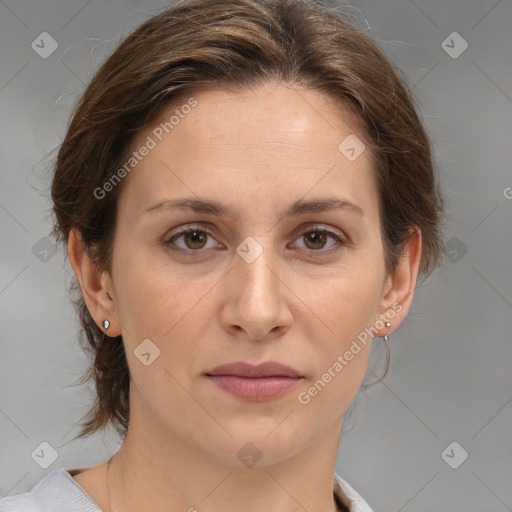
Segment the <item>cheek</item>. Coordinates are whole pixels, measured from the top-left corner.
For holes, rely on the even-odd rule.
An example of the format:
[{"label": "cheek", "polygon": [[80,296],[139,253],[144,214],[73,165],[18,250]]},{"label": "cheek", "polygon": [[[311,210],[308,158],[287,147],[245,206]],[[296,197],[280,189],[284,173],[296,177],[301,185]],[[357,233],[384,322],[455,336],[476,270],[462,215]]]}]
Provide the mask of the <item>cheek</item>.
[{"label": "cheek", "polygon": [[[139,251],[135,250],[116,260],[116,300],[117,310],[124,334],[125,342],[136,343],[145,338],[154,339],[157,343],[177,329],[181,322],[185,321],[192,306],[200,300],[200,287],[196,286],[187,279],[177,266],[162,259],[149,258],[149,251],[143,250]],[[155,251],[155,247],[150,250]]]},{"label": "cheek", "polygon": [[336,333],[335,337],[341,341],[355,336],[374,322],[381,296],[382,284],[384,276],[384,266],[368,251],[355,251],[348,256],[344,265],[333,270],[328,278],[323,279],[319,286],[310,288],[305,296],[311,305],[332,329]]},{"label": "cheek", "polygon": [[145,401],[152,404],[156,411],[161,403],[176,404],[177,409],[189,405],[178,382],[185,382],[191,369],[191,361],[195,360],[199,347],[190,341],[203,338],[206,321],[197,318],[201,313],[201,293],[208,278],[194,282],[169,263],[165,265],[158,261],[150,261],[144,251],[134,252],[117,260],[117,309],[123,335],[123,341],[131,376],[139,393],[145,395]]},{"label": "cheek", "polygon": [[202,345],[196,341],[207,338],[212,318],[215,313],[214,296],[217,290],[216,284],[222,276],[222,272],[210,272],[200,275],[191,266],[180,266],[167,258],[164,251],[155,258],[155,252],[160,250],[153,247],[118,258],[117,262],[117,297],[118,313],[123,332],[123,338],[129,362],[134,369],[139,367],[134,352],[143,340],[149,339],[161,351],[155,365],[162,365],[178,377],[192,370],[191,364],[199,358]]},{"label": "cheek", "polygon": [[324,335],[313,337],[309,349],[315,368],[315,378],[309,381],[299,402],[322,414],[322,407],[336,418],[348,407],[357,393],[365,374],[371,349],[372,337],[366,329],[374,325],[379,303],[383,271],[369,253],[366,258],[359,254],[360,264],[355,264],[336,271],[331,279],[308,293],[308,304],[328,328],[323,329]]},{"label": "cheek", "polygon": [[297,396],[298,407],[309,417],[324,418],[327,423],[333,424],[340,420],[358,392],[366,371],[372,344],[372,337],[364,330],[373,324],[376,302],[373,289],[355,289],[350,286],[344,287],[339,282],[335,292],[321,302],[317,302],[318,309],[325,317],[330,329],[325,336],[317,336],[311,340],[308,350],[314,371],[314,376],[306,381]]}]

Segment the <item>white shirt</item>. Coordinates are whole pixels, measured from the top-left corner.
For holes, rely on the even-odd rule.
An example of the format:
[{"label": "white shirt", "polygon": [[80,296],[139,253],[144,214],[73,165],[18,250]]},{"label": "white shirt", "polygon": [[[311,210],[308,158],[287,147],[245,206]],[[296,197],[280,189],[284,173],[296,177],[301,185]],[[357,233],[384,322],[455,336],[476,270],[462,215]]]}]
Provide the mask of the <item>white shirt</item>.
[{"label": "white shirt", "polygon": [[[0,500],[0,512],[101,512],[101,510],[88,494],[75,481],[66,468],[54,470],[37,483],[29,492],[7,497]],[[360,495],[344,480],[335,473],[334,488],[334,495],[352,512],[372,512],[372,510]]]}]

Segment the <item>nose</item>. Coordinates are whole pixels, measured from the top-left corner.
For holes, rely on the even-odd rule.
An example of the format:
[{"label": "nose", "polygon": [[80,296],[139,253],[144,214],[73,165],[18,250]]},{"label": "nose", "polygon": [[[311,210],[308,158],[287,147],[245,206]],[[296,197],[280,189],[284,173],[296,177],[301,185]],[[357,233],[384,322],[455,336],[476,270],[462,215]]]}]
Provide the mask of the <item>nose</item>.
[{"label": "nose", "polygon": [[290,329],[293,317],[289,307],[289,301],[292,294],[286,285],[277,258],[273,257],[272,249],[266,249],[254,261],[250,262],[237,254],[234,258],[234,267],[227,275],[224,285],[225,297],[221,313],[221,322],[224,329],[232,336],[242,339],[262,341],[276,338],[283,335]]}]

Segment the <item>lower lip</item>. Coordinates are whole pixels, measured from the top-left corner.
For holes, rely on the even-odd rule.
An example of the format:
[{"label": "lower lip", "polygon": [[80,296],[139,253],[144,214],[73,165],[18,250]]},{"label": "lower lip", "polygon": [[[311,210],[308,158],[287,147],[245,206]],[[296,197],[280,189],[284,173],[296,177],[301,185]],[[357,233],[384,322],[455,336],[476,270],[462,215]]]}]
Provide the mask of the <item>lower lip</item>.
[{"label": "lower lip", "polygon": [[299,383],[303,379],[282,376],[253,378],[249,378],[229,375],[207,376],[212,382],[227,392],[244,400],[258,402],[272,399],[281,396],[289,391]]}]

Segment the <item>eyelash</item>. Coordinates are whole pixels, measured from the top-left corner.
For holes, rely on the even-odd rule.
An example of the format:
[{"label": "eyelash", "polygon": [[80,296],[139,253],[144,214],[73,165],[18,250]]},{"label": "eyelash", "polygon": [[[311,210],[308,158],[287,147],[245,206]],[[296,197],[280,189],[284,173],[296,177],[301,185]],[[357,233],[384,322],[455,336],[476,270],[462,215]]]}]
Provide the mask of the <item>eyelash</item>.
[{"label": "eyelash", "polygon": [[[215,239],[215,234],[213,230],[207,226],[195,227],[191,225],[184,225],[176,229],[178,230],[165,240],[164,245],[172,250],[172,251],[192,256],[199,256],[207,250],[203,249],[183,249],[175,246],[171,247],[174,241],[180,237],[187,234],[196,232],[201,233],[206,233]],[[322,249],[315,250],[311,249],[307,250],[313,257],[318,257],[323,255],[330,254],[334,251],[339,250],[340,246],[348,245],[346,239],[336,231],[329,228],[315,225],[307,227],[309,228],[300,234],[298,238],[311,233],[319,233],[327,235],[333,238],[337,243],[332,247],[326,250]]]}]

